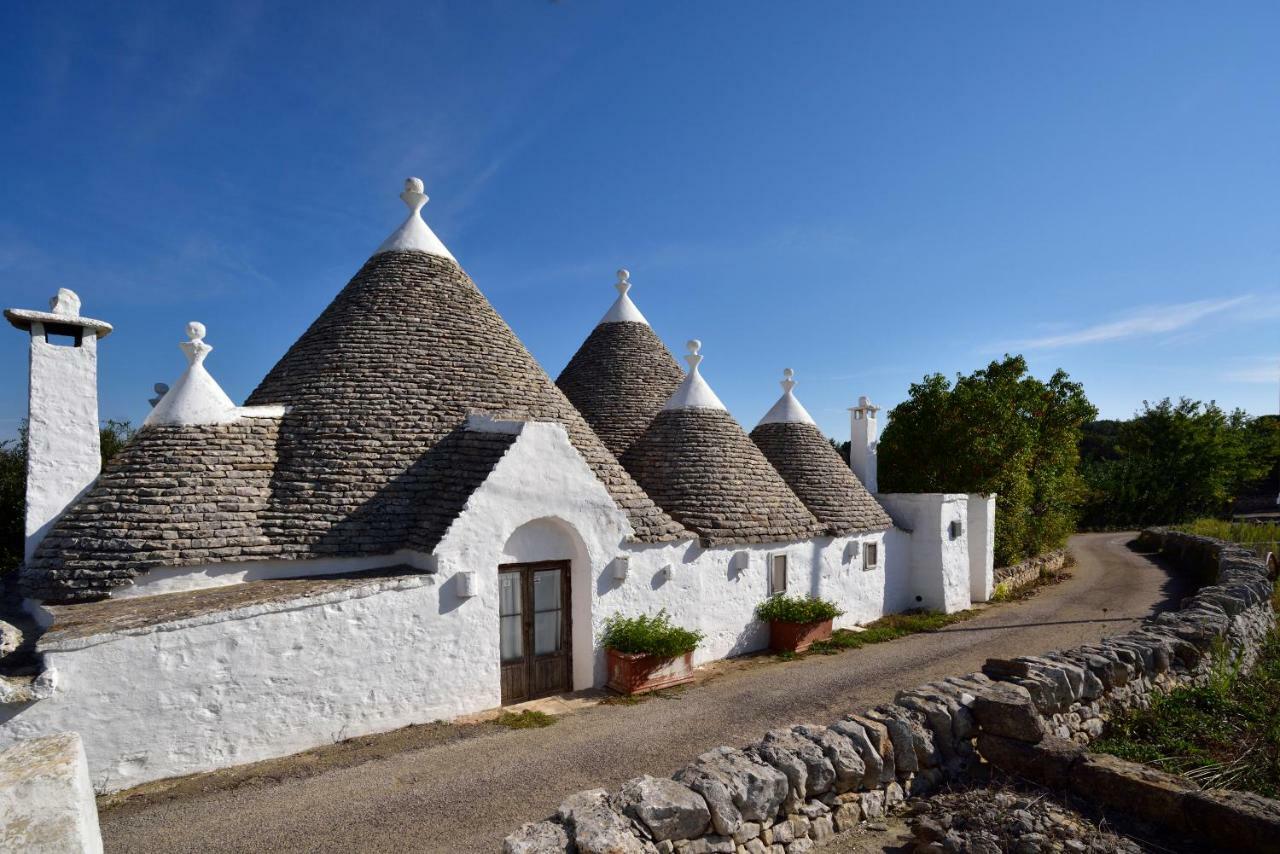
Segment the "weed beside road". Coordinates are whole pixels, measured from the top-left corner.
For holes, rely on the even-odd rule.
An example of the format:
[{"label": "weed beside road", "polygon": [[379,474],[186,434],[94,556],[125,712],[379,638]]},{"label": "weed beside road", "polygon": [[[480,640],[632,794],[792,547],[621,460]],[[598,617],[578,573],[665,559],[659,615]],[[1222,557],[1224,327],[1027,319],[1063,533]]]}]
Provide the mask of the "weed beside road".
[{"label": "weed beside road", "polygon": [[1222,662],[1207,685],[1182,687],[1155,698],[1147,710],[1133,710],[1111,721],[1105,736],[1092,745],[1092,749],[1181,774],[1206,788],[1246,789],[1271,798],[1280,797],[1280,705],[1275,701],[1280,694],[1280,633],[1272,633],[1252,671],[1244,675],[1237,666]]}]

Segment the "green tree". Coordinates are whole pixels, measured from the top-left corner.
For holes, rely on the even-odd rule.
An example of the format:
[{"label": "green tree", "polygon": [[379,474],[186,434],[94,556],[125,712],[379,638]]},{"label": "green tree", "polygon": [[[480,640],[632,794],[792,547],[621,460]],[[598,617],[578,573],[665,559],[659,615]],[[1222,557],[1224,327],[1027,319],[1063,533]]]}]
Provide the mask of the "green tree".
[{"label": "green tree", "polygon": [[954,384],[936,373],[911,386],[908,399],[893,409],[879,446],[880,488],[886,492],[956,492],[997,494],[995,553],[997,562],[1005,565],[1062,545],[1073,530],[1086,491],[1079,473],[1079,445],[1083,425],[1097,415],[1081,387],[1059,369],[1046,383],[1030,375],[1023,356],[1007,356],[968,376],[957,375]]},{"label": "green tree", "polygon": [[1086,524],[1099,527],[1135,526],[1181,522],[1200,516],[1223,515],[1242,491],[1272,475],[1280,458],[1280,426],[1273,417],[1253,419],[1240,409],[1228,413],[1215,404],[1182,398],[1175,404],[1168,397],[1154,404],[1145,401],[1133,419],[1120,423],[1111,453],[1087,459],[1083,468],[1090,495],[1084,518]]},{"label": "green tree", "polygon": [[[25,422],[20,426],[17,439],[0,441],[0,573],[5,573],[17,567],[23,559],[25,535],[24,529],[26,480],[27,428]],[[100,440],[103,466],[118,453],[136,432],[128,421],[107,420],[100,428]]]}]

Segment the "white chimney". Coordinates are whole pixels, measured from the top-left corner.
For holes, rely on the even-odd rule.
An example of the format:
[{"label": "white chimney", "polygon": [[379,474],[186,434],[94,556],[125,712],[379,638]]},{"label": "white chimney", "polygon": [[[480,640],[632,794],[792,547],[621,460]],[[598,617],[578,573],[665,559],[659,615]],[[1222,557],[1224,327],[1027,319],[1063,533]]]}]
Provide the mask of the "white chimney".
[{"label": "white chimney", "polygon": [[13,326],[30,333],[28,448],[25,526],[25,560],[30,561],[35,549],[54,521],[96,479],[101,466],[97,387],[97,340],[112,332],[111,324],[80,316],[80,298],[64,287],[50,302],[50,311],[7,309],[4,314]]},{"label": "white chimney", "polygon": [[858,406],[851,408],[850,464],[853,471],[869,492],[878,493],[877,460],[878,434],[877,415],[880,407],[872,405],[866,396],[860,396]]}]

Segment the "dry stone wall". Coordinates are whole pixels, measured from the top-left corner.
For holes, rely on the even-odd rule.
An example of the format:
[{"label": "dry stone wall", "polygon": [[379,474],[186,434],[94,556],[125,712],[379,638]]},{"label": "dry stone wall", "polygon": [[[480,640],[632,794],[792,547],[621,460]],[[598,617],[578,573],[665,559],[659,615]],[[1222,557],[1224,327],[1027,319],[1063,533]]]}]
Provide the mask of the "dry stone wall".
[{"label": "dry stone wall", "polygon": [[997,567],[994,571],[994,580],[998,590],[1002,589],[1007,592],[1014,592],[1034,583],[1043,576],[1059,572],[1065,566],[1067,555],[1065,549],[1058,549],[1020,562],[1011,566]]},{"label": "dry stone wall", "polygon": [[[894,701],[826,725],[799,725],[773,730],[746,748],[720,747],[702,754],[670,779],[638,776],[613,793],[598,789],[570,796],[551,819],[525,824],[503,842],[506,854],[578,851],[582,854],[803,854],[837,831],[882,817],[910,796],[928,794],[946,781],[963,779],[978,763],[1021,756],[1024,764],[1039,764],[1051,785],[1054,767],[1069,767],[1082,747],[1101,732],[1106,719],[1119,710],[1148,704],[1154,693],[1208,679],[1214,661],[1230,655],[1251,664],[1276,619],[1270,605],[1272,586],[1265,564],[1253,554],[1219,542],[1162,530],[1144,532],[1141,543],[1170,557],[1178,567],[1206,575],[1213,581],[1172,611],[1146,621],[1136,629],[1086,646],[1008,660],[989,660],[981,672],[952,677],[899,691]],[[1073,754],[1065,765],[1052,760],[1060,754]]]}]

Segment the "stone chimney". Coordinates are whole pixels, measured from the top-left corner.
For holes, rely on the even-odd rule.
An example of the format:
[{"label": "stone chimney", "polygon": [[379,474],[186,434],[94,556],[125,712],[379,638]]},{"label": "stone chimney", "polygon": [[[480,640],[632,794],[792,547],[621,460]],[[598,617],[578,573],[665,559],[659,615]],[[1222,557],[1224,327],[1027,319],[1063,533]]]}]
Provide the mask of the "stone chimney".
[{"label": "stone chimney", "polygon": [[877,413],[881,407],[872,405],[866,396],[860,396],[858,406],[851,408],[850,463],[852,470],[869,492],[878,493],[877,457],[878,437]]},{"label": "stone chimney", "polygon": [[12,325],[30,334],[28,448],[25,523],[25,559],[29,561],[41,539],[58,516],[96,479],[101,466],[97,386],[97,341],[111,332],[111,324],[81,316],[79,296],[64,287],[50,301],[50,311],[10,309],[3,312]]}]

